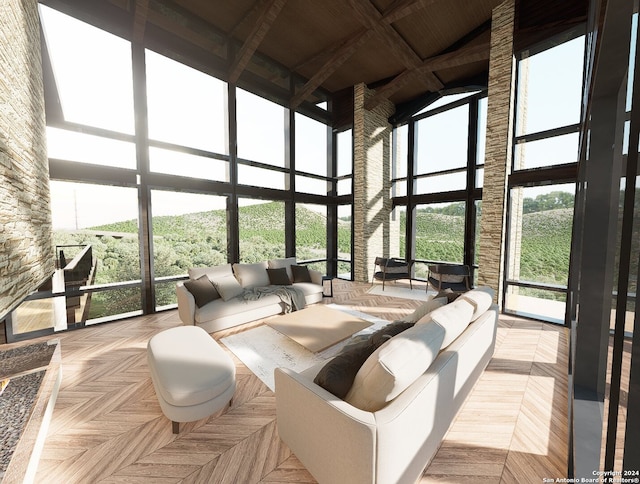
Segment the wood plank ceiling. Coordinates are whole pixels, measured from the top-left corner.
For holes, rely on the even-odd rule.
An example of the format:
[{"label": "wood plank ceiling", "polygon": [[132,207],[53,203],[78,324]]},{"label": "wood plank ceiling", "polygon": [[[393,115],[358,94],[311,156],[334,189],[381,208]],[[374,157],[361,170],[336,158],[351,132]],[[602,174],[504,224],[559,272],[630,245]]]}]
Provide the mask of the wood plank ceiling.
[{"label": "wood plank ceiling", "polygon": [[[398,105],[414,102],[432,93],[447,91],[465,86],[486,84],[492,10],[501,0],[275,0],[40,0],[46,4],[169,55],[238,85],[261,85],[264,92],[294,108],[327,100],[361,82],[377,89],[376,95],[368,101],[367,108],[372,108],[387,99]],[[586,1],[516,0],[520,10],[528,14],[520,20],[525,34],[537,39],[581,23],[586,17]]]}]

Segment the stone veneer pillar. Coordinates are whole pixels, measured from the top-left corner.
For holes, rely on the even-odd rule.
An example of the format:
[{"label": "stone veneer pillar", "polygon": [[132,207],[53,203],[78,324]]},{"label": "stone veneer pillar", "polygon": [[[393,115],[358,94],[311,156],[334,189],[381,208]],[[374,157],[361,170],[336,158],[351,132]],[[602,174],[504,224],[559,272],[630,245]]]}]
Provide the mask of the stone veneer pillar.
[{"label": "stone veneer pillar", "polygon": [[399,220],[392,220],[391,187],[392,127],[387,121],[394,111],[394,105],[388,101],[369,111],[364,106],[366,100],[375,93],[363,84],[354,85],[354,121],[353,134],[354,168],[353,186],[354,202],[353,208],[354,226],[354,281],[370,282],[373,272],[375,256],[398,256],[399,232]]},{"label": "stone veneer pillar", "polygon": [[507,0],[493,10],[490,54],[485,159],[481,226],[480,235],[478,284],[489,286],[496,290],[498,304],[502,304],[505,228],[506,212],[505,208],[507,181],[512,159],[512,143],[514,95],[514,80],[515,64],[513,52],[513,39],[515,0]]},{"label": "stone veneer pillar", "polygon": [[55,269],[52,243],[48,163],[46,147],[46,131],[38,7],[37,0],[3,0],[0,4],[0,287],[0,319],[15,304],[40,285]]}]

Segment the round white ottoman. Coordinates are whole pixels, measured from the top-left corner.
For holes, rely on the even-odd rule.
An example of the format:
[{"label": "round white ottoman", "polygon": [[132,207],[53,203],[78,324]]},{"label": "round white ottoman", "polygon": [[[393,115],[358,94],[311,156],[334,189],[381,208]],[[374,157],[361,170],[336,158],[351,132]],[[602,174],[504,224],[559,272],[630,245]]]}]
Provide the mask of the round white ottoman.
[{"label": "round white ottoman", "polygon": [[174,434],[179,432],[179,422],[187,422],[199,420],[225,407],[231,400],[235,391],[235,366],[232,359],[204,329],[196,326],[180,326],[163,331],[153,336],[149,341],[147,347],[148,362],[153,383],[157,397],[164,415],[172,421]]}]

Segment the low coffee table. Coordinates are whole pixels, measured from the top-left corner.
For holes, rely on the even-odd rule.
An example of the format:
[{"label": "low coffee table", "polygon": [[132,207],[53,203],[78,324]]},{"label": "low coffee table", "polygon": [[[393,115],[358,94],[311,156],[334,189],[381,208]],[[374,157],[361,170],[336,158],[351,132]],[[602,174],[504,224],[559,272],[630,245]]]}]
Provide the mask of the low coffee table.
[{"label": "low coffee table", "polygon": [[367,327],[372,323],[338,310],[332,309],[322,304],[315,304],[304,309],[265,320],[266,324],[313,352],[319,352],[349,337]]}]

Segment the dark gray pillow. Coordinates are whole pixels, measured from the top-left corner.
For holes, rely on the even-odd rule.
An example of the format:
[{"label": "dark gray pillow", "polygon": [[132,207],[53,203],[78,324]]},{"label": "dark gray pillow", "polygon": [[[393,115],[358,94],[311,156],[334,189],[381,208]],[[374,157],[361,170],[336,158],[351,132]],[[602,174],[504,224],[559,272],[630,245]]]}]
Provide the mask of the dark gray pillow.
[{"label": "dark gray pillow", "polygon": [[442,297],[446,297],[449,303],[453,302],[456,299],[461,295],[461,293],[452,291],[452,289],[448,288],[444,290],[441,290],[435,297],[434,295],[434,299]]},{"label": "dark gray pillow", "polygon": [[194,280],[185,281],[184,285],[187,289],[194,297],[196,306],[199,308],[216,299],[220,298],[219,293],[206,275],[202,275],[198,279]]},{"label": "dark gray pillow", "polygon": [[351,387],[357,373],[366,360],[375,350],[368,339],[359,343],[347,346],[336,356],[327,363],[319,372],[313,382],[320,386],[339,398],[344,399]]},{"label": "dark gray pillow", "polygon": [[372,334],[365,340],[347,346],[335,357],[328,362],[316,375],[314,382],[334,395],[342,399],[347,395],[359,370],[370,355],[380,346],[390,338],[413,326],[413,322],[397,321],[389,324]]},{"label": "dark gray pillow", "polygon": [[310,274],[308,269],[306,266],[298,265],[291,265],[291,268],[293,276],[293,282],[312,282]]},{"label": "dark gray pillow", "polygon": [[269,279],[271,285],[290,285],[292,284],[287,273],[286,268],[268,268],[267,271]]}]

